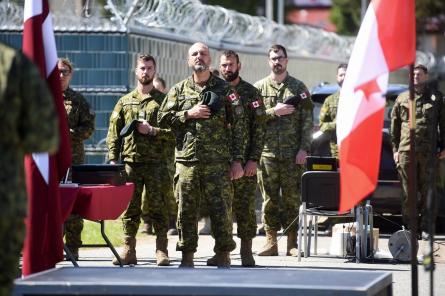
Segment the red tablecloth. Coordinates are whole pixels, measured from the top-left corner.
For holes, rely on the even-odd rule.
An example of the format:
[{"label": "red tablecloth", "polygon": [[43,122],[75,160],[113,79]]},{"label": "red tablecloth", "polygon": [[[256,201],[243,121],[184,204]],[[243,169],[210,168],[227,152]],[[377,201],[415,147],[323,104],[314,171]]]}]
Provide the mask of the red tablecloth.
[{"label": "red tablecloth", "polygon": [[134,188],[134,183],[126,183],[125,185],[119,186],[107,185],[81,186],[61,186],[60,190],[62,202],[62,215],[65,220],[70,213],[77,214],[86,219],[91,220],[114,220],[118,218],[127,207],[131,199]]}]

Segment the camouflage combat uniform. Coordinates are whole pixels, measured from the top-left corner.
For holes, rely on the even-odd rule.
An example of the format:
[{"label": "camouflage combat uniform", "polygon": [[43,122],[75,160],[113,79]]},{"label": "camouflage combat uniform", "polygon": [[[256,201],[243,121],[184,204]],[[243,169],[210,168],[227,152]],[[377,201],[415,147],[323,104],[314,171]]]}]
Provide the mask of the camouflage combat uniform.
[{"label": "camouflage combat uniform", "polygon": [[[165,200],[163,194],[161,174],[159,174],[159,166],[162,160],[163,152],[161,141],[169,137],[170,131],[163,129],[157,128],[157,115],[159,108],[157,101],[161,100],[165,95],[154,88],[148,95],[141,95],[135,90],[121,98],[117,103],[111,115],[109,129],[107,137],[107,143],[109,151],[109,160],[118,161],[120,153],[123,162],[125,163],[125,168],[127,175],[127,180],[135,184],[135,188],[133,196],[122,218],[124,235],[128,237],[135,237],[140,223],[141,215],[141,200],[144,187],[145,187],[148,200],[149,206],[148,214],[158,237],[166,237],[168,222],[168,212],[167,207],[168,201]],[[134,119],[138,119],[145,120],[154,127],[156,135],[144,135],[139,133],[136,129],[128,136],[122,139],[119,137],[119,133],[126,124],[130,123]]]},{"label": "camouflage combat uniform", "polygon": [[[168,214],[170,218],[174,217],[176,220],[177,210],[177,206],[173,191],[173,179],[175,171],[174,157],[175,151],[175,139],[173,133],[171,133],[162,138],[160,145],[163,147],[160,166],[158,172],[161,176],[161,182],[162,194],[164,195],[164,199],[168,201]],[[150,220],[149,213],[149,209],[150,205],[147,198],[146,191],[145,189],[143,194],[142,209],[142,219],[145,223],[152,224]],[[153,98],[158,101],[156,102],[161,106],[163,99],[165,96]]]},{"label": "camouflage combat uniform", "polygon": [[[416,117],[415,139],[416,161],[415,167],[417,175],[417,189],[420,194],[420,200],[418,200],[418,207],[421,218],[421,230],[427,231],[427,220],[429,214],[434,222],[437,213],[427,213],[426,203],[428,190],[431,189],[435,192],[435,181],[437,161],[437,143],[439,143],[441,149],[445,149],[445,108],[442,94],[427,89],[422,93],[415,93]],[[391,137],[393,148],[393,152],[399,152],[399,162],[397,167],[402,185],[402,210],[405,223],[409,223],[408,194],[408,169],[410,163],[409,156],[410,147],[409,138],[409,91],[399,95],[393,107],[391,115]]]},{"label": "camouflage combat uniform", "polygon": [[0,189],[0,239],[1,243],[0,262],[0,295],[10,295],[11,293],[13,279],[19,276],[19,259],[23,244],[25,233],[24,221],[27,209],[27,203],[23,162],[24,154],[35,152],[49,151],[54,152],[58,146],[58,122],[53,99],[35,66],[20,53],[0,43],[0,148],[1,152],[0,159],[1,170],[0,175],[1,184]]},{"label": "camouflage combat uniform", "polygon": [[[247,141],[244,149],[245,153],[245,162],[243,168],[248,159],[259,162],[264,142],[265,117],[266,117],[264,104],[258,91],[255,87],[241,79],[238,85],[232,88],[237,98],[232,101],[232,107],[236,114],[244,112],[245,125],[247,128]],[[255,208],[255,196],[257,185],[257,175],[249,177],[245,176],[239,179],[233,181],[234,191],[233,208],[233,212],[237,222],[237,236],[243,239],[251,239],[255,237],[257,228]]]},{"label": "camouflage combat uniform", "polygon": [[337,111],[340,94],[339,91],[327,97],[324,102],[320,111],[319,120],[320,126],[320,130],[325,133],[329,133],[330,137],[330,148],[332,157],[338,158],[338,151],[336,135],[336,121]]},{"label": "camouflage combat uniform", "polygon": [[[83,141],[89,138],[93,134],[95,123],[94,124],[95,117],[94,113],[89,104],[81,94],[68,87],[63,93],[65,110],[66,110],[70,135],[72,155],[72,165],[80,164],[84,163],[85,157],[84,146]],[[65,238],[67,247],[77,256],[78,248],[82,245],[81,236],[81,232],[83,228],[83,219],[78,215],[70,215],[64,224],[65,230]]]},{"label": "camouflage combat uniform", "polygon": [[[261,94],[265,104],[267,117],[266,126],[265,142],[261,157],[258,178],[261,192],[263,196],[263,219],[265,226],[265,230],[279,231],[282,227],[286,228],[298,215],[298,210],[300,203],[300,180],[304,167],[295,163],[296,156],[299,150],[310,151],[310,142],[313,125],[312,118],[312,103],[309,92],[302,82],[288,75],[282,83],[277,85],[269,76],[255,83]],[[278,103],[282,103],[286,97],[295,95],[299,96],[302,103],[297,106],[294,113],[283,116],[277,116],[273,109]],[[294,223],[290,230],[296,229],[298,223]]]},{"label": "camouflage combat uniform", "polygon": [[[204,202],[208,204],[213,234],[215,238],[215,252],[231,252],[236,246],[232,236],[232,216],[231,203],[233,196],[233,189],[229,174],[231,160],[243,160],[244,128],[233,115],[228,97],[228,84],[219,78],[212,75],[203,88],[195,83],[192,76],[172,87],[161,107],[158,118],[161,127],[171,128],[176,137],[176,170],[174,179],[175,185],[175,195],[178,202],[178,225],[179,239],[177,245],[177,250],[185,252],[196,252],[198,239],[197,226],[200,203]],[[184,113],[202,100],[200,95],[206,91],[211,91],[217,94],[222,104],[221,108],[208,119],[192,119],[186,120]]]}]

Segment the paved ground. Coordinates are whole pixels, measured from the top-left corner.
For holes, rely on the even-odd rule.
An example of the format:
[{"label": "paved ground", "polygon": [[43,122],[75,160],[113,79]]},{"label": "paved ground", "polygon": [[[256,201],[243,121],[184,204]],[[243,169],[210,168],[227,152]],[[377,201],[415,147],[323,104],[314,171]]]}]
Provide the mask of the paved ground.
[{"label": "paved ground", "polygon": [[[298,258],[285,256],[286,248],[286,236],[279,241],[279,250],[280,256],[272,257],[263,257],[255,256],[257,268],[278,268],[282,267],[291,268],[361,269],[392,271],[393,279],[393,287],[394,295],[411,295],[411,264],[406,264],[390,262],[391,255],[388,249],[388,237],[381,236],[379,240],[379,252],[377,253],[380,258],[385,258],[389,260],[381,260],[375,263],[359,263],[343,258],[328,255],[332,238],[327,236],[320,236],[319,241],[318,254],[298,261]],[[108,248],[81,248],[79,266],[112,266],[111,262],[114,257]],[[155,247],[155,236],[139,234],[137,248],[138,264],[135,268],[148,268],[156,266],[154,257]],[[437,257],[441,262],[436,265],[436,270],[434,274],[435,295],[445,295],[445,246],[445,236],[440,236],[438,240],[437,248],[440,248],[441,257]],[[206,260],[213,255],[214,242],[211,236],[200,236],[198,250],[195,256],[195,268],[214,268],[206,266]],[[425,272],[423,266],[419,265],[419,295],[430,295],[430,273]],[[172,265],[165,268],[177,268],[180,262],[181,256],[180,252],[175,251],[175,244],[178,236],[170,236],[168,247]],[[231,253],[232,264],[233,268],[240,268],[239,239],[235,236],[238,248]],[[258,236],[253,241],[253,250],[258,251],[265,242],[265,236]],[[71,266],[70,262],[61,262],[57,266]],[[420,256],[423,248],[419,247]],[[117,248],[119,252],[122,248]]]}]

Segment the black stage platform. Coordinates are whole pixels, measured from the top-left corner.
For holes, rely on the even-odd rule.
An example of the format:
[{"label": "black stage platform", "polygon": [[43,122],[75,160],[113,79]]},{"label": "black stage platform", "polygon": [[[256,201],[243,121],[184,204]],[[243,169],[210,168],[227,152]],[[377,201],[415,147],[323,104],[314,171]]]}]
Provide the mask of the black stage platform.
[{"label": "black stage platform", "polygon": [[353,270],[319,269],[284,269],[248,268],[224,270],[209,268],[182,269],[174,268],[126,268],[88,267],[82,268],[64,267],[43,272],[15,281],[15,287],[13,295],[139,295],[207,295],[211,296],[234,295],[264,296],[281,295],[337,295],[341,296],[358,295],[392,295],[392,276],[390,272]]}]

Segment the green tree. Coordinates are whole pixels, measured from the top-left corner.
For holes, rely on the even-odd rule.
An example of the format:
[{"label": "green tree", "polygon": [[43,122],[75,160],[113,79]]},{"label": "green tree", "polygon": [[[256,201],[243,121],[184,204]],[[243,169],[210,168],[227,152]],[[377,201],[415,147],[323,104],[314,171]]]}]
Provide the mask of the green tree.
[{"label": "green tree", "polygon": [[[331,20],[337,27],[337,33],[344,35],[356,35],[360,26],[361,21],[360,18],[360,10],[361,0],[332,0]],[[435,17],[442,16],[442,21],[438,20],[442,29],[445,27],[443,19],[445,18],[445,1],[441,0],[415,0],[416,10],[416,20],[417,30],[419,31],[423,29],[426,23]],[[387,2],[392,0],[383,0]]]}]

